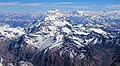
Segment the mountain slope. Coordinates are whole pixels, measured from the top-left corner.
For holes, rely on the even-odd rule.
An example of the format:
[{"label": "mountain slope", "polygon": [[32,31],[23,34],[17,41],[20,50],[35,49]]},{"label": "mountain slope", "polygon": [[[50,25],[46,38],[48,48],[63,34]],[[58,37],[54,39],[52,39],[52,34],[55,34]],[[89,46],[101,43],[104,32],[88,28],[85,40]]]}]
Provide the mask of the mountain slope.
[{"label": "mountain slope", "polygon": [[[120,36],[119,17],[119,11],[100,12],[84,11],[78,11],[70,12],[66,13],[58,10],[50,10],[45,13],[41,19],[42,20],[37,20],[28,25],[23,31],[19,29],[15,28],[11,28],[9,27],[5,30],[12,32],[7,34],[10,36],[8,36],[3,32],[5,31],[1,31],[2,36],[9,37],[7,38],[14,37],[10,39],[4,39],[6,40],[0,43],[1,47],[1,56],[4,60],[4,63],[1,61],[4,66],[4,64],[8,65],[12,64],[13,65],[20,66],[24,65],[33,66],[115,66],[119,65],[119,53],[115,51],[120,50],[119,48],[120,42]],[[16,31],[19,34],[15,35]],[[115,18],[112,17],[114,16]],[[14,36],[11,35],[13,34]]]}]

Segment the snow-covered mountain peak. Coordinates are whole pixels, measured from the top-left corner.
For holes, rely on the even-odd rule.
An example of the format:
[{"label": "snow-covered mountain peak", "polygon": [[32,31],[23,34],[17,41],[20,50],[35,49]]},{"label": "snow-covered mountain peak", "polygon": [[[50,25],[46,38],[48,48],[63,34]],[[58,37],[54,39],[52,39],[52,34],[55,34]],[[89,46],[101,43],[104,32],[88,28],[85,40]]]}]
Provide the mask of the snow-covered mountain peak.
[{"label": "snow-covered mountain peak", "polygon": [[45,18],[45,21],[50,20],[55,20],[60,18],[66,15],[67,14],[57,9],[53,9],[55,10],[51,10],[47,11],[46,15],[48,16]]},{"label": "snow-covered mountain peak", "polygon": [[[45,16],[43,20],[37,20],[33,25],[32,23],[32,27],[28,28],[30,29],[29,33],[30,32],[29,36],[31,36],[30,38],[32,39],[28,40],[28,42],[29,40],[31,45],[33,41],[34,42],[33,44],[39,48],[45,44],[43,43],[49,41],[49,45],[45,45],[48,46],[52,46],[52,47],[57,45],[57,44],[61,45],[65,40],[64,39],[65,36],[71,40],[72,40],[72,42],[79,46],[83,46],[86,45],[93,40],[97,39],[96,38],[96,37],[89,38],[89,40],[86,40],[86,38],[83,39],[83,37],[80,38],[81,35],[86,36],[93,35],[93,37],[95,32],[95,34],[98,33],[104,36],[105,36],[109,33],[104,30],[103,30],[105,26],[103,24],[105,23],[101,21],[99,19],[103,17],[97,17],[100,15],[97,15],[94,13],[90,11],[91,12],[87,11],[76,11],[79,12],[78,17],[77,17],[73,15],[65,15],[67,14],[58,10],[51,10],[46,14],[45,15]],[[70,23],[72,18],[71,17],[69,18],[68,16],[71,16],[75,18],[73,19],[80,18],[76,20],[78,21],[78,20],[82,19],[86,19],[86,21],[82,24],[75,25]],[[81,42],[83,42],[85,41],[87,43],[81,44]],[[95,22],[94,17],[96,20]],[[80,15],[83,14],[83,16]],[[76,22],[76,21],[72,21],[75,22]],[[101,22],[96,22],[99,21]],[[58,42],[63,42],[61,43]],[[35,42],[36,40],[36,44]],[[88,15],[85,15],[86,14]],[[52,42],[53,41],[55,42]]]},{"label": "snow-covered mountain peak", "polygon": [[[77,10],[68,13],[57,10],[50,10],[36,17],[39,17],[33,22],[31,22],[30,27],[28,24],[28,27],[24,28],[25,29],[19,28],[12,28],[8,25],[0,27],[0,39],[2,36],[2,38],[6,37],[11,39],[10,42],[8,42],[2,43],[3,40],[1,40],[0,49],[0,51],[4,51],[0,54],[6,60],[11,63],[17,64],[19,63],[24,65],[25,64],[31,64],[29,65],[31,66],[35,65],[36,66],[57,66],[58,64],[61,66],[87,66],[86,63],[89,63],[89,65],[94,66],[110,66],[109,64],[107,65],[105,64],[109,61],[107,60],[112,60],[111,56],[113,50],[107,48],[119,47],[116,45],[120,45],[120,33],[119,20],[120,22],[119,16],[119,12],[115,11],[102,12],[86,11]],[[22,18],[22,19],[27,16],[23,16],[25,17],[19,17]],[[27,30],[25,34],[24,29]],[[3,62],[1,59],[0,64]],[[35,17],[37,15],[31,15]],[[33,65],[31,65],[32,62]],[[20,65],[15,65],[18,66]]]},{"label": "snow-covered mountain peak", "polygon": [[4,25],[6,26],[1,26],[0,29],[0,36],[2,37],[11,39],[16,37],[16,38],[24,34],[25,34],[24,29],[20,27],[14,28],[9,27],[9,25]]},{"label": "snow-covered mountain peak", "polygon": [[47,13],[53,13],[60,12],[60,10],[58,9],[51,9],[53,10],[48,10]]}]

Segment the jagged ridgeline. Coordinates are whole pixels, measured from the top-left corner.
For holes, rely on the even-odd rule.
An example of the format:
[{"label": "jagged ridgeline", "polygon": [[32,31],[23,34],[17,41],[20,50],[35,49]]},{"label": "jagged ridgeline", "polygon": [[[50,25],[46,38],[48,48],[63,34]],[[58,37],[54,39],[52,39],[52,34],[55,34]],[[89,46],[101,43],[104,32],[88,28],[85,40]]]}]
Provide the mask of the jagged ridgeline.
[{"label": "jagged ridgeline", "polygon": [[[57,10],[50,10],[44,13],[34,14],[19,14],[15,13],[11,14],[11,20],[14,19],[15,15],[17,15],[16,19],[13,21],[9,21],[2,23],[0,23],[0,66],[120,66],[120,16],[120,12],[119,10],[113,11],[82,11],[78,10],[69,12],[64,12]],[[18,19],[23,22],[24,22],[24,25],[23,25],[14,21]],[[13,27],[12,23],[18,25]],[[5,15],[2,17],[9,17],[7,13],[7,16]],[[10,24],[8,23],[13,22]]]}]

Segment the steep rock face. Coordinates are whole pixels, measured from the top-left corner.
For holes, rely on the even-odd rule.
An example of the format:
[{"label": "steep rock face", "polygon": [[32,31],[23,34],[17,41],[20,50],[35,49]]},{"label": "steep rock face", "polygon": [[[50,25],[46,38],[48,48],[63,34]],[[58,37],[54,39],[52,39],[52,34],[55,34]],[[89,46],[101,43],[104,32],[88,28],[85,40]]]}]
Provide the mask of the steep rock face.
[{"label": "steep rock face", "polygon": [[[115,45],[116,47],[116,42],[111,43],[113,42],[112,41],[116,40],[115,39],[111,40],[110,39],[106,39],[106,41],[102,41],[106,44],[102,45],[100,42],[101,45],[90,45],[83,47],[78,48],[71,44],[70,45],[68,41],[68,43],[63,43],[64,45],[63,44],[61,48],[55,48],[43,50],[44,51],[40,52],[34,56],[33,63],[34,64],[37,66],[56,66],[58,64],[60,66],[67,66],[65,65],[74,66],[101,66],[99,65],[105,66],[109,66],[113,64],[114,62],[118,62],[118,58],[117,61],[113,61],[114,53],[114,49],[116,48]],[[117,39],[118,41],[120,39],[120,38],[117,38]],[[119,63],[114,63],[117,64],[113,66],[115,66]],[[37,61],[40,63],[35,62]],[[120,41],[117,42],[118,43]]]},{"label": "steep rock face", "polygon": [[[107,17],[111,14],[109,13],[100,12],[98,13],[96,12],[80,11],[73,14],[73,12],[71,13],[65,13],[58,10],[51,10],[47,12],[46,12],[42,18],[41,20],[38,20],[30,24],[25,30],[26,33],[21,33],[21,32],[16,35],[17,29],[11,29],[7,31],[13,34],[13,36],[5,36],[6,31],[4,32],[2,31],[3,34],[0,34],[5,37],[6,37],[5,41],[0,41],[0,54],[3,60],[0,61],[0,64],[7,66],[11,65],[16,66],[119,66],[119,55],[120,53],[118,52],[120,49],[119,50],[120,40],[120,32],[119,23],[117,22],[105,22],[105,20],[108,21],[103,17],[99,17],[98,19],[98,15],[101,16],[101,14]],[[83,19],[80,24],[74,24],[74,20],[76,19],[78,21],[80,20],[78,19]],[[119,18],[110,18],[111,20],[118,19],[119,21]],[[119,13],[119,11],[114,13],[111,16],[116,13]],[[100,20],[103,18],[103,19],[101,22]],[[74,17],[74,18],[71,18],[71,16]],[[76,20],[75,23],[77,23]],[[89,21],[90,19],[90,23]]]},{"label": "steep rock face", "polygon": [[[106,41],[102,40],[102,42],[98,44],[94,45],[92,45],[90,44],[84,47],[82,47],[78,48],[74,46],[75,45],[70,43],[72,42],[67,42],[63,43],[61,47],[59,47],[61,48],[57,47],[51,49],[47,48],[44,50],[40,52],[39,52],[33,56],[33,61],[32,63],[36,66],[58,66],[56,65],[63,66],[68,66],[66,65],[73,66],[117,66],[117,65],[119,66],[119,55],[120,54],[116,54],[116,52],[114,51],[120,50],[117,48],[117,50],[116,49],[116,46],[120,47],[117,44],[120,42],[115,40],[119,40],[120,38],[115,38],[115,37],[111,39],[110,38],[106,38],[105,37]],[[115,53],[116,55],[115,56],[117,57],[114,57],[114,52]],[[94,43],[92,42],[91,42],[92,44]],[[67,40],[69,40],[68,38]],[[104,41],[104,45],[103,43]],[[116,42],[113,42],[114,41]],[[38,62],[40,63],[37,63]]]}]

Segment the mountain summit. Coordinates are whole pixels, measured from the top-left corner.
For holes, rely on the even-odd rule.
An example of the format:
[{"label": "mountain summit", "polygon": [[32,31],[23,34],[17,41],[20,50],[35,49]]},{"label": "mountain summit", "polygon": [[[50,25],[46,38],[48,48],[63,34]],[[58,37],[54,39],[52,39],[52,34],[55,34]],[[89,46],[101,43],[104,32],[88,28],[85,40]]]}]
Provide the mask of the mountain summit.
[{"label": "mountain summit", "polygon": [[0,34],[1,38],[4,41],[0,41],[0,58],[1,56],[0,63],[1,65],[6,66],[12,65],[15,66],[119,66],[119,52],[120,42],[120,29],[119,24],[120,26],[119,20],[120,22],[119,14],[120,16],[119,11],[100,12],[88,11],[79,11],[79,10],[68,12],[64,12],[57,10],[50,10],[42,14],[37,15],[38,18],[32,22],[22,28],[18,27],[16,28],[12,27],[2,26],[0,28],[7,28],[5,29],[0,30]]}]

